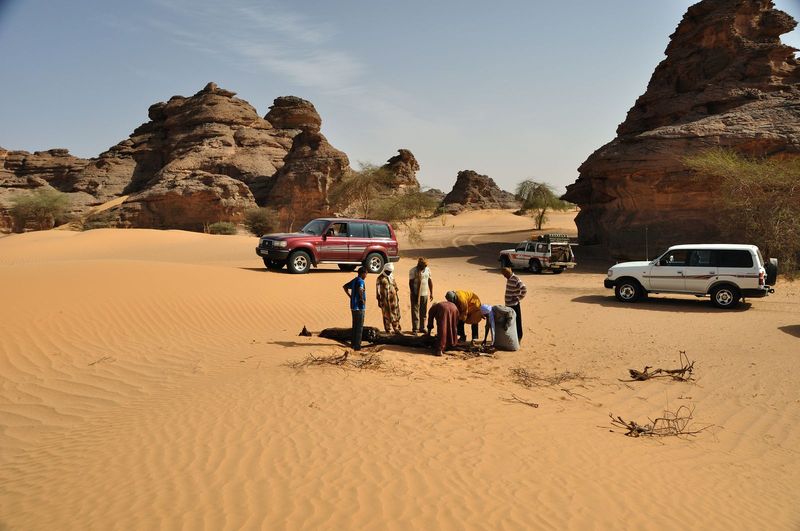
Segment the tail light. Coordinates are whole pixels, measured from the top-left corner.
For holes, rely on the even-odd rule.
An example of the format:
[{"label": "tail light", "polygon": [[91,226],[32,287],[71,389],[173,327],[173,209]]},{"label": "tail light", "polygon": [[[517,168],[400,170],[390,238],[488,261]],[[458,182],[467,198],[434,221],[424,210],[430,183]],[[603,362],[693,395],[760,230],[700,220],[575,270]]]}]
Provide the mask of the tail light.
[{"label": "tail light", "polygon": [[762,270],[759,274],[759,286],[764,286],[765,284],[765,274]]}]

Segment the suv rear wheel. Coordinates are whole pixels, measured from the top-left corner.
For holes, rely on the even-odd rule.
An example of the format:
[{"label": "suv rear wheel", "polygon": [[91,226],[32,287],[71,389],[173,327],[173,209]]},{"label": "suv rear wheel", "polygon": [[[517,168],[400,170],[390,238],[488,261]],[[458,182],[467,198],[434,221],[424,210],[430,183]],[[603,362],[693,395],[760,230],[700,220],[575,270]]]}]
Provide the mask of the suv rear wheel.
[{"label": "suv rear wheel", "polygon": [[364,265],[367,269],[369,273],[377,274],[381,272],[384,266],[385,261],[383,256],[379,253],[370,253],[366,258]]},{"label": "suv rear wheel", "polygon": [[618,281],[614,288],[615,296],[620,302],[634,302],[638,300],[643,296],[644,290],[636,280],[632,279],[623,279]]},{"label": "suv rear wheel", "polygon": [[722,285],[713,288],[711,292],[711,302],[715,307],[723,309],[729,309],[737,306],[741,298],[739,290],[735,287],[731,285]]},{"label": "suv rear wheel", "polygon": [[302,274],[306,273],[310,270],[311,264],[310,255],[304,251],[294,251],[289,257],[287,264],[290,273],[297,274]]}]

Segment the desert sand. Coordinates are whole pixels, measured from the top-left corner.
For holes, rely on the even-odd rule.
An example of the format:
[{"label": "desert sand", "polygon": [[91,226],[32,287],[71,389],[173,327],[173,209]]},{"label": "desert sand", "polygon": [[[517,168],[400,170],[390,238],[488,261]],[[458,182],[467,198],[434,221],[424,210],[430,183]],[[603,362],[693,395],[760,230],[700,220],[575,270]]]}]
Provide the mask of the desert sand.
[{"label": "desert sand", "polygon": [[[293,369],[288,363],[345,352],[345,347],[317,337],[298,337],[299,330],[349,325],[348,302],[340,287],[353,276],[328,265],[302,276],[266,271],[254,253],[255,237],[215,236],[177,231],[99,229],[87,232],[51,231],[0,238],[0,530],[231,529],[796,529],[800,526],[800,374],[800,285],[780,279],[775,294],[726,313],[692,297],[656,296],[635,305],[618,304],[602,284],[606,264],[588,262],[563,275],[519,273],[530,291],[523,303],[525,333],[522,351],[478,358],[436,357],[396,346],[381,349],[382,371],[322,366]],[[450,289],[474,289],[488,303],[502,303],[504,280],[497,272],[497,251],[530,235],[531,219],[493,210],[433,220],[416,249],[406,243],[397,270],[404,302],[403,327],[410,328],[406,276],[417,254],[429,256],[437,301]],[[707,428],[693,437],[629,438],[610,424],[609,413],[641,422],[684,405],[694,409],[694,427]],[[680,350],[695,362],[695,382],[676,382],[665,379],[626,383],[627,368],[678,367]],[[571,371],[583,378],[527,388],[514,382],[510,370],[522,367],[545,378]],[[374,299],[374,277],[368,277],[367,325],[381,326]],[[571,213],[554,216],[547,229],[574,232]],[[513,395],[540,407],[506,401]]]}]

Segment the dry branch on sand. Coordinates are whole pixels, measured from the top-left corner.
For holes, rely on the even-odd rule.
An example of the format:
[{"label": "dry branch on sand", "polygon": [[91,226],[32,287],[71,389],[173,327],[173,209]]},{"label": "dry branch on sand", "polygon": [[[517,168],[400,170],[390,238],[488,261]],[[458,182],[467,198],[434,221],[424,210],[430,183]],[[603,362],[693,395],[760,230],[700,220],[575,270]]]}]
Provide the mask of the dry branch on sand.
[{"label": "dry branch on sand", "polygon": [[289,362],[285,365],[296,370],[300,370],[307,367],[320,366],[332,366],[341,368],[345,370],[351,369],[364,370],[375,370],[400,375],[408,375],[408,372],[398,369],[385,361],[382,357],[373,352],[363,352],[361,356],[354,356],[352,351],[347,350],[340,354],[336,354],[324,356],[316,356],[312,354],[308,355],[305,359]]},{"label": "dry branch on sand", "polygon": [[623,382],[643,381],[655,378],[670,378],[677,381],[688,381],[693,380],[693,370],[695,361],[689,361],[685,351],[680,351],[680,355],[681,367],[677,369],[664,369],[658,368],[650,372],[651,366],[645,366],[643,370],[629,369],[631,380],[619,380]]},{"label": "dry branch on sand", "polygon": [[620,416],[614,416],[613,413],[609,413],[611,420],[613,426],[627,430],[625,435],[631,437],[640,437],[645,436],[654,437],[675,436],[679,437],[686,436],[693,436],[712,426],[708,425],[698,429],[690,429],[689,426],[693,419],[694,407],[690,408],[687,406],[682,406],[673,412],[664,410],[663,416],[655,419],[648,419],[649,423],[644,424],[640,424],[634,421],[626,421]]},{"label": "dry branch on sand", "polygon": [[534,408],[538,408],[539,404],[519,398],[518,396],[512,393],[510,397],[501,397],[501,401],[502,400],[508,403],[525,405]]},{"label": "dry branch on sand", "polygon": [[586,377],[582,372],[564,371],[560,373],[556,373],[551,376],[541,376],[522,367],[518,367],[510,369],[513,381],[518,384],[528,388],[535,387],[553,387],[569,381],[585,381]]}]

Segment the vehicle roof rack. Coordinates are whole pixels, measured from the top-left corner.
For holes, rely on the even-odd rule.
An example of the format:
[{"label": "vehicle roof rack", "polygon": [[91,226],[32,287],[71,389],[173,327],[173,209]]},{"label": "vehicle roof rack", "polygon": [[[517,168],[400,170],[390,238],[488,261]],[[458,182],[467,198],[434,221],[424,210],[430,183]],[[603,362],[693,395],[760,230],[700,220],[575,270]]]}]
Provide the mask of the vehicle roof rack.
[{"label": "vehicle roof rack", "polygon": [[539,235],[537,239],[539,242],[552,243],[569,243],[569,237],[567,234],[555,233],[547,233],[549,234]]}]

